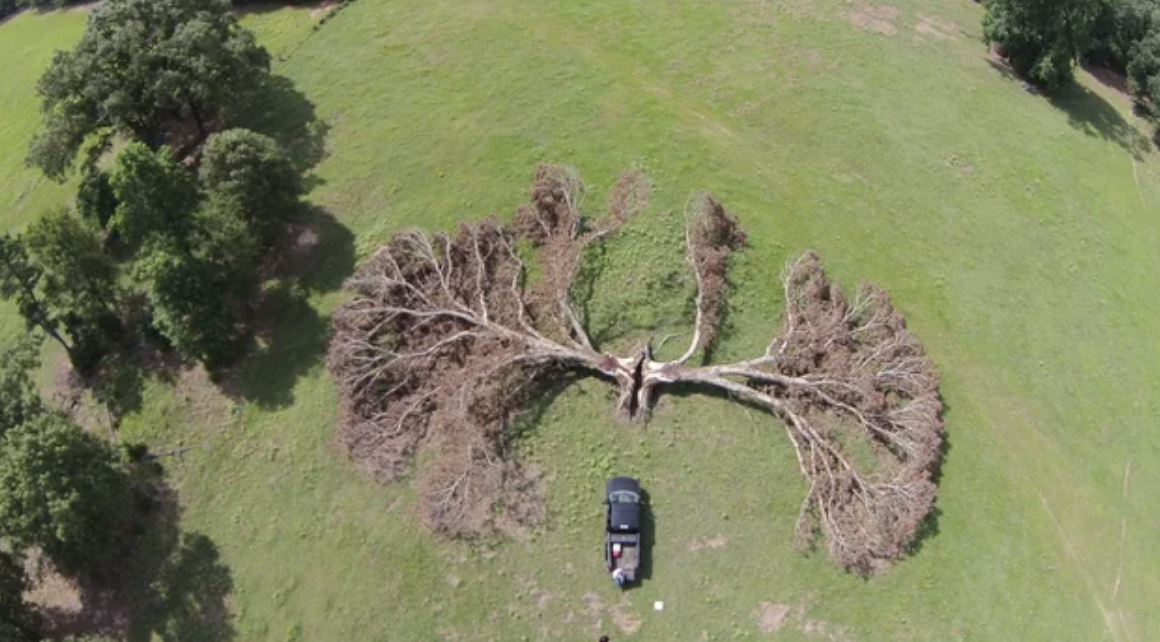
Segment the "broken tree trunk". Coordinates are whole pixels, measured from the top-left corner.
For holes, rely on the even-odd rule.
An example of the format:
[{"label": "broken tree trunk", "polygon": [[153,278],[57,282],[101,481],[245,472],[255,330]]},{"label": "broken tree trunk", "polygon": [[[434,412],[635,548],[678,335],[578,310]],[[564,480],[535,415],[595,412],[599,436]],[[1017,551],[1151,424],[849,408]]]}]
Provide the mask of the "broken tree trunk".
[{"label": "broken tree trunk", "polygon": [[[343,400],[340,439],[356,462],[382,481],[402,475],[419,449],[432,446],[442,455],[421,480],[421,515],[432,530],[457,536],[542,520],[542,500],[520,464],[505,455],[503,427],[526,406],[538,385],[567,373],[594,376],[618,387],[617,411],[631,418],[646,417],[656,396],[675,384],[718,390],[734,400],[763,409],[781,420],[807,485],[796,529],[803,543],[823,539],[837,563],[865,574],[903,555],[935,501],[933,474],[941,456],[942,428],[938,371],[885,293],[874,285],[863,285],[851,301],[827,279],[817,255],[809,252],[787,266],[781,275],[786,307],[781,329],[755,358],[728,364],[691,365],[714,341],[726,303],[728,257],[746,242],[737,220],[709,195],[695,199],[686,220],[686,256],[696,280],[692,339],[675,361],[657,361],[650,344],[627,356],[608,353],[595,344],[572,305],[572,286],[587,248],[608,238],[648,202],[648,183],[641,174],[628,173],[613,189],[605,217],[592,221],[581,216],[583,185],[573,170],[545,165],[538,170],[529,204],[518,209],[510,225],[491,219],[461,226],[455,235],[410,231],[399,233],[363,265],[347,285],[355,298],[334,315],[335,335],[328,363]],[[874,456],[870,464],[849,454],[855,441]],[[537,262],[537,282],[528,284],[527,255]]]}]

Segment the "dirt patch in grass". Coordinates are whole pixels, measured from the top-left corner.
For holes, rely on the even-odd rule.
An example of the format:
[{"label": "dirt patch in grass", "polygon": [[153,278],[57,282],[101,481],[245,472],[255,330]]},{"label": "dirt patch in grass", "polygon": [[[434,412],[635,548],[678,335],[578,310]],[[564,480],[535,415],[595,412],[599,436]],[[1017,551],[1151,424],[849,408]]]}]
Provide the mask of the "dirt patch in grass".
[{"label": "dirt patch in grass", "polygon": [[688,550],[693,551],[698,551],[707,549],[718,550],[725,548],[728,543],[728,539],[721,535],[710,538],[696,538],[691,541],[688,546]]},{"label": "dirt patch in grass", "polygon": [[611,612],[613,621],[620,630],[628,635],[634,634],[641,628],[642,620],[640,616],[632,609],[630,604],[626,601],[612,607]]},{"label": "dirt patch in grass", "polygon": [[823,638],[832,642],[852,642],[853,639],[845,628],[833,625],[823,621],[807,619],[801,623],[801,630],[806,636]]},{"label": "dirt patch in grass", "polygon": [[44,625],[44,632],[48,638],[61,638],[72,635],[95,634],[123,640],[128,632],[132,616],[129,610],[117,602],[111,592],[83,588],[75,581],[65,577],[56,571],[52,564],[35,553],[26,561],[26,568],[33,585],[24,597],[41,615]]},{"label": "dirt patch in grass", "polygon": [[762,603],[760,608],[754,615],[762,632],[767,634],[776,633],[784,627],[788,616],[791,610],[789,606],[784,604],[776,604],[767,601]]},{"label": "dirt patch in grass", "polygon": [[921,21],[914,27],[919,33],[941,39],[957,41],[955,34],[957,30],[953,25],[928,16],[922,16]]},{"label": "dirt patch in grass", "polygon": [[[521,580],[518,596],[528,598],[535,604],[537,611],[542,612],[546,610],[552,600],[556,599],[556,593],[541,587],[535,581],[529,580]],[[585,596],[586,601],[589,596]]]},{"label": "dirt patch in grass", "polygon": [[853,1],[851,8],[846,15],[849,20],[855,27],[887,35],[893,35],[898,31],[895,22],[899,15],[899,9],[888,5],[878,5],[862,0]]},{"label": "dirt patch in grass", "polygon": [[831,623],[810,618],[808,601],[794,605],[767,601],[763,601],[751,616],[763,634],[772,635],[784,630],[797,631],[808,639],[824,642],[854,642],[848,629]]},{"label": "dirt patch in grass", "polygon": [[592,629],[595,632],[599,632],[603,627],[603,613],[605,609],[604,603],[600,596],[591,592],[584,594],[583,599],[589,616],[592,620],[593,624]]}]

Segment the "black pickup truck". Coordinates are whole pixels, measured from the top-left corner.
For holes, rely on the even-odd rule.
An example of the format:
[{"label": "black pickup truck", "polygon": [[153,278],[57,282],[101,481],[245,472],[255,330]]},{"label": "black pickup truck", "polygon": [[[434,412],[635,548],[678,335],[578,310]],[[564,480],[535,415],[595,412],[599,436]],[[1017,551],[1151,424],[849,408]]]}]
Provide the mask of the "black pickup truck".
[{"label": "black pickup truck", "polygon": [[605,559],[607,571],[615,573],[619,569],[623,574],[626,583],[635,582],[640,565],[642,540],[641,536],[642,514],[642,497],[640,484],[637,480],[627,477],[614,477],[607,482],[605,499],[606,511]]}]

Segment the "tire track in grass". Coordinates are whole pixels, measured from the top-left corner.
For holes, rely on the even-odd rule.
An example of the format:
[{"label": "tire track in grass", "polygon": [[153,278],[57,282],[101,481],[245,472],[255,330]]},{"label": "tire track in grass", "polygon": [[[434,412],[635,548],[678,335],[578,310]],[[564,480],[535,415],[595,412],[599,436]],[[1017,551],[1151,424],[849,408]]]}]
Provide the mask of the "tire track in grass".
[{"label": "tire track in grass", "polygon": [[1084,581],[1092,595],[1094,601],[1103,616],[1106,628],[1112,639],[1118,642],[1125,639],[1129,642],[1134,642],[1127,628],[1124,616],[1118,605],[1113,605],[1114,610],[1110,610],[1099,597],[1099,594],[1088,571],[1088,562],[1075,547],[1061,523],[1057,518],[1048,501],[1031,478],[1024,473],[1024,478],[1035,490],[1044,508],[1055,527],[1063,543],[1067,555],[1075,562]]}]

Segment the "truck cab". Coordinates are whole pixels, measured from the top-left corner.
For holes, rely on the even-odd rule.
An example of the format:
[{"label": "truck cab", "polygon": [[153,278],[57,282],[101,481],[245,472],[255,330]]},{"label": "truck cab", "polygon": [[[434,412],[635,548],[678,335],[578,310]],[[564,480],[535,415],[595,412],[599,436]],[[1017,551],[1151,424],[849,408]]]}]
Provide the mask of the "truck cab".
[{"label": "truck cab", "polygon": [[607,482],[605,495],[606,517],[605,554],[606,569],[613,574],[619,569],[627,583],[635,583],[640,566],[642,511],[642,493],[639,481],[628,477],[614,477]]}]

